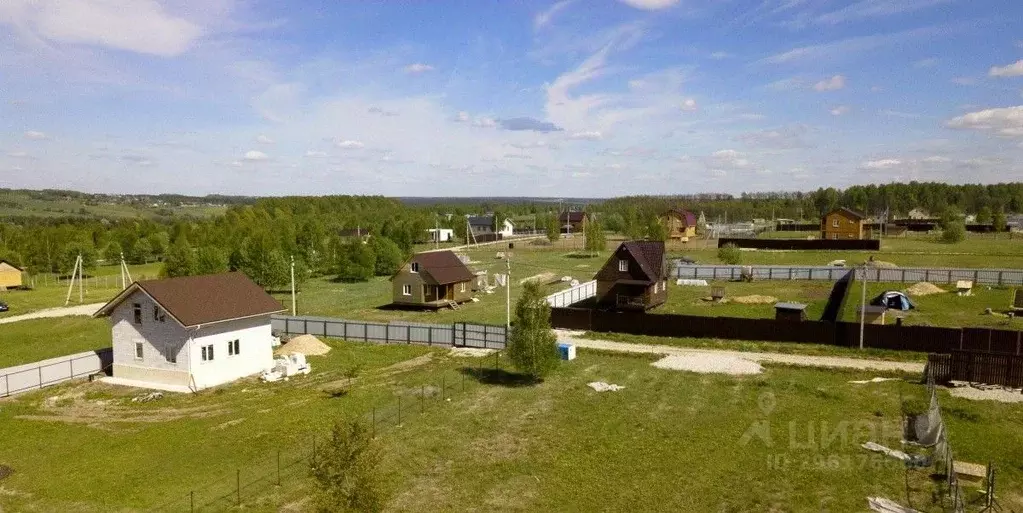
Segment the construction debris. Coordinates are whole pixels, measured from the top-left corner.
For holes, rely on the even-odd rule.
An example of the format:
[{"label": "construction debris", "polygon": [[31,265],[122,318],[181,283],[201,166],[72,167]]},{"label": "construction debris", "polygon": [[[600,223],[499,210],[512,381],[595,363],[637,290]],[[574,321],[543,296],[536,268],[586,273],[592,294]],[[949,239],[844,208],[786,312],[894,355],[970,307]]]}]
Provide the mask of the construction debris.
[{"label": "construction debris", "polygon": [[519,281],[520,286],[530,282],[542,283],[541,284],[550,282],[557,279],[556,274],[552,272],[547,272],[535,275],[523,279]]},{"label": "construction debris", "polygon": [[274,382],[282,379],[286,381],[293,376],[307,374],[311,373],[311,367],[307,362],[304,354],[298,353],[294,353],[286,356],[279,357],[274,360],[274,367],[263,372],[260,377],[267,382]]},{"label": "construction debris", "polygon": [[892,500],[880,497],[868,497],[868,506],[872,511],[880,513],[921,513],[917,510],[902,506]]},{"label": "construction debris", "polygon": [[892,449],[870,441],[861,444],[861,447],[869,451],[881,453],[905,462],[910,460],[911,456],[904,452]]},{"label": "construction debris", "polygon": [[701,279],[677,279],[675,284],[682,286],[708,286],[708,281]]},{"label": "construction debris", "polygon": [[857,384],[861,384],[876,383],[890,381],[896,381],[900,378],[889,378],[875,377],[869,380],[856,380],[850,381],[847,383]]},{"label": "construction debris", "polygon": [[605,382],[599,381],[601,382],[592,382],[587,385],[597,392],[618,391],[623,389],[626,387],[615,384],[610,384]]},{"label": "construction debris", "polygon": [[159,400],[163,398],[163,392],[153,392],[139,396],[133,397],[130,402],[137,403],[144,403]]}]

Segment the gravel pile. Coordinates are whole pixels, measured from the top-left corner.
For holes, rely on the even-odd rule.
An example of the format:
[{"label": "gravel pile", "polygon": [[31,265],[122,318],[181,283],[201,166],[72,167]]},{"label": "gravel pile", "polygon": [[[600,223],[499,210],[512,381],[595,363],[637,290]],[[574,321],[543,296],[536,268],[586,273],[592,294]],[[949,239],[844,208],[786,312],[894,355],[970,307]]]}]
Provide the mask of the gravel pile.
[{"label": "gravel pile", "polygon": [[735,375],[742,375],[759,374],[763,372],[763,367],[758,363],[734,356],[713,354],[689,354],[685,355],[669,355],[651,364],[660,369],[681,370],[702,373],[719,373]]},{"label": "gravel pile", "polygon": [[1008,403],[1023,403],[1023,394],[1020,390],[998,389],[993,389],[983,390],[972,387],[952,388],[949,392],[951,396],[972,400],[989,400]]},{"label": "gravel pile", "polygon": [[745,296],[740,296],[732,298],[735,303],[744,304],[773,304],[778,302],[778,298],[772,296],[760,295],[749,295]]},{"label": "gravel pile", "polygon": [[306,355],[325,355],[330,351],[330,347],[312,335],[302,335],[291,339],[275,351],[275,355],[283,355],[299,353]]},{"label": "gravel pile", "polygon": [[455,347],[450,350],[449,355],[453,357],[477,357],[475,358],[485,357],[494,353],[495,349],[490,349],[466,347]]},{"label": "gravel pile", "polygon": [[929,282],[919,282],[905,289],[907,293],[912,296],[924,296],[946,292],[939,287]]}]

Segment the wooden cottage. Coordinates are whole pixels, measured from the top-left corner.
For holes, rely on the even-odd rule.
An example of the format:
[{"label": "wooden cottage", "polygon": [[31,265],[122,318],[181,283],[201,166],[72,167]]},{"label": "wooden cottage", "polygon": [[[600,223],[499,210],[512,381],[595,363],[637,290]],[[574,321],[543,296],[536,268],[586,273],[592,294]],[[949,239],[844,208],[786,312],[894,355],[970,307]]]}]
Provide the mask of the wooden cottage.
[{"label": "wooden cottage", "polygon": [[667,277],[667,267],[665,259],[665,246],[663,241],[626,241],[620,245],[596,275],[598,307],[628,310],[645,310],[661,305],[666,301]]},{"label": "wooden cottage", "polygon": [[476,276],[452,251],[434,251],[415,254],[403,264],[391,278],[394,305],[430,308],[439,308],[471,300],[473,287]]},{"label": "wooden cottage", "polygon": [[822,217],[821,226],[821,238],[832,240],[865,239],[865,233],[864,227],[865,217],[863,214],[848,208],[842,207],[833,210],[827,213]]},{"label": "wooden cottage", "polygon": [[19,288],[23,286],[22,275],[24,270],[7,261],[0,260],[0,289]]},{"label": "wooden cottage", "polygon": [[660,220],[662,224],[667,230],[668,239],[685,239],[696,236],[697,225],[698,223],[697,218],[692,212],[678,208],[672,208],[660,216]]},{"label": "wooden cottage", "polygon": [[558,221],[561,229],[561,233],[582,233],[584,230],[586,220],[586,216],[585,212],[571,211],[569,212],[562,212],[559,216]]}]

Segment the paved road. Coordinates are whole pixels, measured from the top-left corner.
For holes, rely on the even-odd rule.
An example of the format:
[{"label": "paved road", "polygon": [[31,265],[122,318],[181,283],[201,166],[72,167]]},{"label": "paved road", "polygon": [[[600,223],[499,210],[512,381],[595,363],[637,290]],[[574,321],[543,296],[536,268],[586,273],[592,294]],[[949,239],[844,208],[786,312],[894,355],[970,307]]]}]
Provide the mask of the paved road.
[{"label": "paved road", "polygon": [[15,316],[0,318],[0,324],[9,323],[32,319],[72,316],[91,316],[107,303],[95,303],[68,307],[52,308]]},{"label": "paved road", "polygon": [[576,333],[562,330],[555,330],[559,341],[571,343],[581,348],[623,352],[671,355],[704,354],[711,354],[741,358],[761,363],[777,363],[802,366],[885,371],[898,371],[914,373],[923,373],[924,363],[906,362],[842,357],[798,355],[775,353],[732,351],[724,350],[685,348],[672,346],[639,344],[577,338]]}]

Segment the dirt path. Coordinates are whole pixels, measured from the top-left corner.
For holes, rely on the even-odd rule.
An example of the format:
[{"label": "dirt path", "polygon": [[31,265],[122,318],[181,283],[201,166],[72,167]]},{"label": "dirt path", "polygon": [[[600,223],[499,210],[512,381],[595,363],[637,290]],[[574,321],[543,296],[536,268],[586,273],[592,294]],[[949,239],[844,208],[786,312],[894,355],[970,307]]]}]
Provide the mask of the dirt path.
[{"label": "dirt path", "polygon": [[621,352],[642,353],[668,355],[693,355],[706,354],[728,356],[744,359],[760,363],[777,363],[802,366],[887,371],[897,371],[915,373],[923,373],[924,363],[902,362],[842,357],[797,355],[776,353],[750,352],[705,349],[685,348],[670,346],[626,343],[578,338],[557,330],[559,341],[571,343],[580,348],[594,349]]},{"label": "dirt path", "polygon": [[91,316],[107,303],[94,303],[67,307],[45,309],[25,314],[0,318],[0,324],[9,323],[33,319],[58,317],[73,316]]},{"label": "dirt path", "polygon": [[475,244],[462,245],[423,250],[422,252],[453,251],[477,248],[475,247],[507,243],[513,243],[523,241],[528,241],[547,237],[544,235],[538,235],[536,236],[531,236],[515,237],[494,241]]}]

